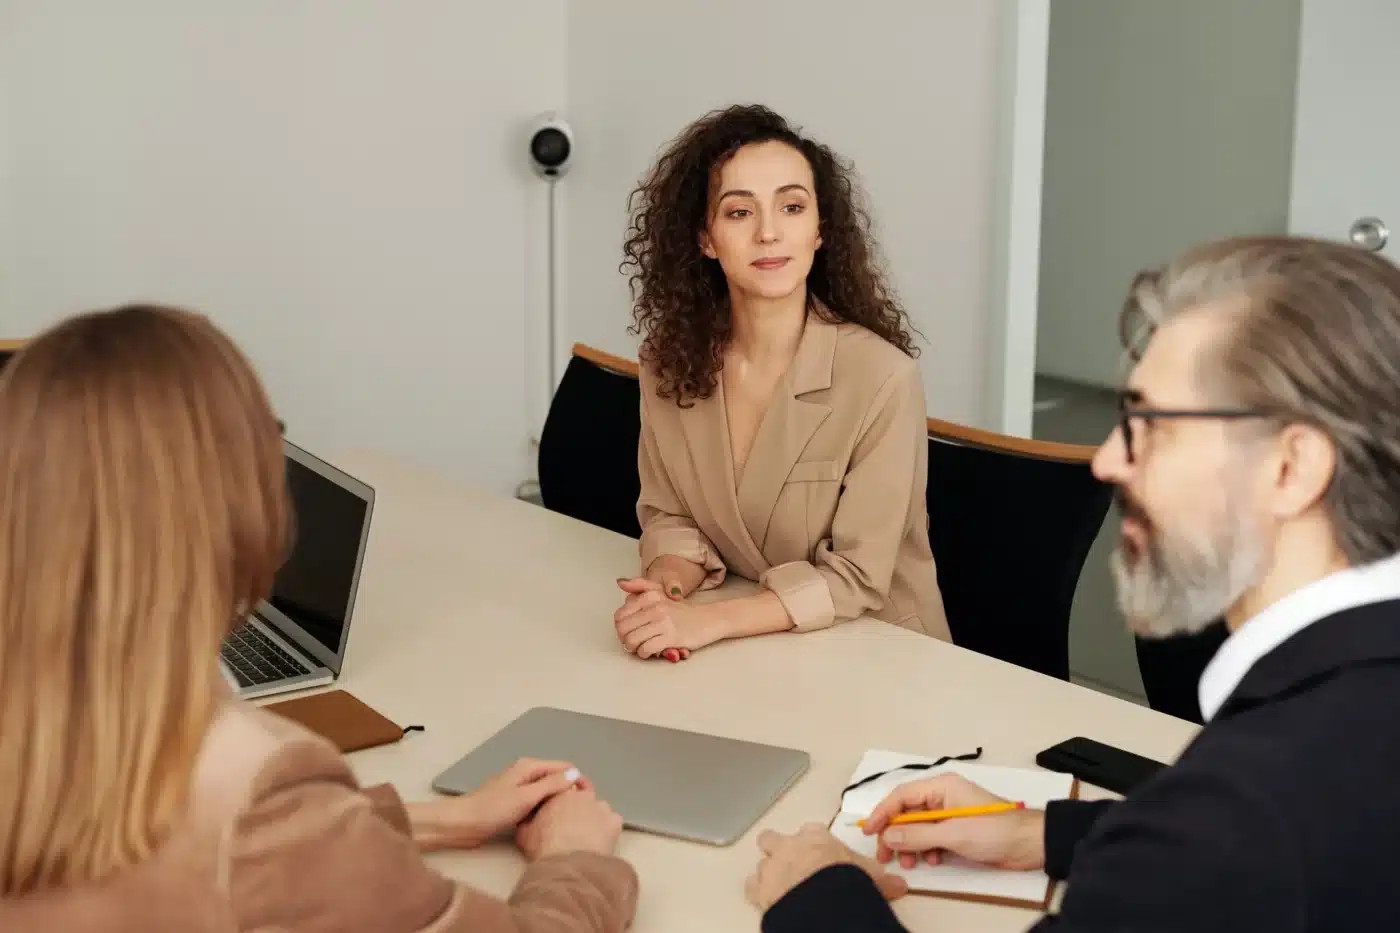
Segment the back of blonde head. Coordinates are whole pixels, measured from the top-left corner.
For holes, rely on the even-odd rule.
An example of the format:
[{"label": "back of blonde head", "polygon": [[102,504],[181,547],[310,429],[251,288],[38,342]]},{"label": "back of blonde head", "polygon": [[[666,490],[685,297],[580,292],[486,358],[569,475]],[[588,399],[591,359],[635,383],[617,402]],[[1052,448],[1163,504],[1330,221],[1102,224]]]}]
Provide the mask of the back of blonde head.
[{"label": "back of blonde head", "polygon": [[205,318],[172,308],[130,307],[71,318],[27,344],[0,375],[0,744],[0,897],[97,880],[148,856],[182,817],[200,743],[219,703],[218,647],[239,611],[266,595],[285,550],[289,530],[280,429],[256,374],[234,344]]}]

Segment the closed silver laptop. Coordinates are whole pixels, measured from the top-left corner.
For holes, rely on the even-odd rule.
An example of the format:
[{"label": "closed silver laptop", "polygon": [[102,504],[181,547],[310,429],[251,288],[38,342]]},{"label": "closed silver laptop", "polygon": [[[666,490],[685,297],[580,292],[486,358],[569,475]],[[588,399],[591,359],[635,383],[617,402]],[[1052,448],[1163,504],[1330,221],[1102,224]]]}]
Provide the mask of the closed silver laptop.
[{"label": "closed silver laptop", "polygon": [[536,707],[523,714],[434,779],[434,789],[449,794],[469,793],[521,757],[570,761],[595,785],[598,795],[615,808],[629,828],[716,845],[729,845],[743,835],[809,767],[810,756],[802,751],[604,717],[550,707]]}]

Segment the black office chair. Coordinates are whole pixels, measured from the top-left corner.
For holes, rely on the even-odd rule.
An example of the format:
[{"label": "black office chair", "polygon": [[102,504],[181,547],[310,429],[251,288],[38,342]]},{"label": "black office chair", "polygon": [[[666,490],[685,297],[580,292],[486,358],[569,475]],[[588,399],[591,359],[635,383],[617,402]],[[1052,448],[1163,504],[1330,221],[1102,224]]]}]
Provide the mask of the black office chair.
[{"label": "black office chair", "polygon": [[1199,724],[1204,722],[1198,699],[1198,684],[1204,669],[1229,635],[1223,620],[1218,620],[1199,634],[1160,639],[1136,638],[1136,651],[1140,673],[1149,704],[1154,710]]},{"label": "black office chair", "polygon": [[929,418],[929,477],[927,494],[930,540],[954,644],[1065,680],[1069,679],[1069,627],[1073,598],[1086,556],[1098,533],[1111,500],[1111,488],[1092,477],[1089,464],[1095,448],[1008,437]]},{"label": "black office chair", "polygon": [[539,444],[538,475],[541,497],[546,508],[634,538],[641,536],[636,510],[639,495],[638,446],[640,438],[640,391],[636,364],[577,344],[550,406]]}]

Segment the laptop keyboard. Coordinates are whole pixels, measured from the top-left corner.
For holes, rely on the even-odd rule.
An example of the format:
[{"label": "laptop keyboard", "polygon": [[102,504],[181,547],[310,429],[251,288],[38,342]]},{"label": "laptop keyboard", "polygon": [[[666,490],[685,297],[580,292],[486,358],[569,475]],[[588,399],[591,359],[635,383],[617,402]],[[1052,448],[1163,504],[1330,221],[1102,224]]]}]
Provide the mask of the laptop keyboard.
[{"label": "laptop keyboard", "polygon": [[242,625],[223,641],[221,656],[240,686],[244,687],[264,684],[309,673],[310,669],[284,650],[253,625]]}]

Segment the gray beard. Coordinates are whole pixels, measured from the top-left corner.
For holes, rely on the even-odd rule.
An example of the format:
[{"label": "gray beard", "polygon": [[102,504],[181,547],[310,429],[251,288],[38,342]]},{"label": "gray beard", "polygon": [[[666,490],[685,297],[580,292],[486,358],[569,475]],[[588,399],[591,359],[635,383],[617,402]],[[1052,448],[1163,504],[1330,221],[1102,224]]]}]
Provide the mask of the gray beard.
[{"label": "gray beard", "polygon": [[[1240,517],[1222,531],[1198,543],[1157,531],[1149,540],[1146,550],[1130,563],[1121,543],[1112,555],[1111,566],[1116,584],[1118,605],[1133,632],[1144,637],[1159,639],[1177,635],[1198,633],[1223,616],[1251,588],[1259,582],[1267,566],[1268,554],[1263,537]],[[1227,515],[1239,513],[1229,508]]]}]

